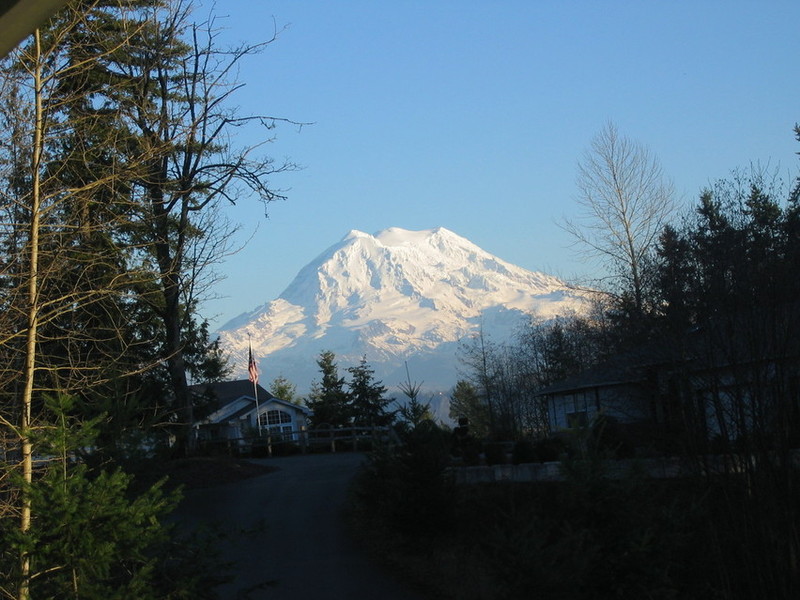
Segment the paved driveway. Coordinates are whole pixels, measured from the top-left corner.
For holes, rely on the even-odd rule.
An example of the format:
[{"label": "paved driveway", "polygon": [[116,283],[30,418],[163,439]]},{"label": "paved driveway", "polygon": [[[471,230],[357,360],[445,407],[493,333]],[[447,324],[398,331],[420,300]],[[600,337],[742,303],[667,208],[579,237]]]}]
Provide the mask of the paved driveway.
[{"label": "paved driveway", "polygon": [[340,515],[348,485],[364,458],[362,454],[338,453],[255,460],[279,468],[275,472],[233,483],[187,493],[178,514],[187,525],[206,523],[219,525],[229,536],[222,549],[224,558],[235,563],[235,581],[219,588],[222,599],[277,600],[356,600],[360,599],[419,600],[417,596],[369,561],[347,538]]}]

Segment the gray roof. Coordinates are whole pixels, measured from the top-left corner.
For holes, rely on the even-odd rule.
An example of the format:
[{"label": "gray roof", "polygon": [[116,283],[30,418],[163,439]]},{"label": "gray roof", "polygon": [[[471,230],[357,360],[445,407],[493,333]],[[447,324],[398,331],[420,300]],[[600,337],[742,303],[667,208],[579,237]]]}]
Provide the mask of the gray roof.
[{"label": "gray roof", "polygon": [[[199,395],[207,395],[211,397],[214,408],[219,409],[241,398],[255,399],[254,386],[248,379],[193,385],[189,387],[192,392]],[[257,390],[259,403],[273,402],[301,411],[307,414],[310,412],[308,408],[283,400],[274,396],[259,384]],[[236,416],[247,413],[254,409],[254,406],[245,408],[238,412]]]},{"label": "gray roof", "polygon": [[665,364],[674,360],[672,353],[669,349],[660,345],[653,344],[617,355],[602,363],[538,390],[535,395],[539,396],[568,393],[595,388],[604,388],[643,382],[647,379],[649,369],[655,365]]},{"label": "gray roof", "polygon": [[645,378],[640,365],[634,365],[603,364],[586,370],[537,391],[536,396],[568,393],[598,387],[611,387],[643,381]]},{"label": "gray roof", "polygon": [[[228,381],[194,385],[190,386],[190,390],[194,393],[200,395],[207,395],[215,399],[214,404],[216,408],[220,408],[230,403],[243,397],[255,399],[255,396],[253,383],[246,379],[242,380]],[[257,389],[259,402],[267,401],[275,397],[269,392],[258,384]]]}]

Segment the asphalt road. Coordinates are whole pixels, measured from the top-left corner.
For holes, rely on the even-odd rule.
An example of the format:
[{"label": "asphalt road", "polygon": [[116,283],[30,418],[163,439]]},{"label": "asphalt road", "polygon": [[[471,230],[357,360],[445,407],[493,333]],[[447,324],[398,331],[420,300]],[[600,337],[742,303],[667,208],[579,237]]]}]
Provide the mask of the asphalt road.
[{"label": "asphalt road", "polygon": [[387,600],[421,600],[418,596],[375,565],[347,538],[341,516],[348,485],[364,458],[362,454],[338,453],[255,460],[279,468],[274,472],[234,483],[188,492],[178,512],[181,522],[190,527],[205,524],[218,526],[226,535],[221,550],[224,559],[234,563],[235,581],[218,588],[223,600],[346,600],[370,599]]}]

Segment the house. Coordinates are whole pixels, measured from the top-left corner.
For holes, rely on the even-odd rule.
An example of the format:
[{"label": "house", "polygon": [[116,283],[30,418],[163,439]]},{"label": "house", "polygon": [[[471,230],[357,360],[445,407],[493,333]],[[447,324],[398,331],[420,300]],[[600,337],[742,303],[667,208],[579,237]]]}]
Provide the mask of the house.
[{"label": "house", "polygon": [[537,397],[546,405],[549,428],[553,432],[587,426],[596,421],[601,415],[622,424],[656,423],[664,416],[660,408],[659,387],[657,383],[658,371],[652,363],[639,357],[626,356],[616,358],[546,387],[537,392]]},{"label": "house", "polygon": [[259,385],[254,388],[254,384],[247,379],[190,386],[190,390],[195,396],[197,405],[208,414],[194,424],[199,440],[215,441],[220,440],[240,440],[269,434],[273,441],[298,441],[301,433],[306,430],[310,411],[305,407],[277,398]]},{"label": "house", "polygon": [[608,361],[539,390],[536,395],[547,409],[550,432],[565,431],[592,424],[601,416],[636,436],[635,443],[655,443],[657,436],[668,444],[677,440],[698,442],[716,440],[727,443],[753,436],[800,435],[800,386],[800,371],[796,357],[779,353],[751,352],[739,340],[720,342],[706,331],[698,329],[687,335],[682,346],[662,342],[614,357]]},{"label": "house", "polygon": [[698,373],[703,369],[694,352],[687,354],[662,341],[644,346],[616,355],[593,367],[539,390],[536,395],[546,410],[550,432],[557,434],[593,425],[603,418],[605,435],[631,450],[640,447],[671,448],[691,431],[691,435],[699,434],[700,438],[710,439],[719,432],[719,426],[709,413],[709,419],[698,416],[709,408],[700,398]]}]

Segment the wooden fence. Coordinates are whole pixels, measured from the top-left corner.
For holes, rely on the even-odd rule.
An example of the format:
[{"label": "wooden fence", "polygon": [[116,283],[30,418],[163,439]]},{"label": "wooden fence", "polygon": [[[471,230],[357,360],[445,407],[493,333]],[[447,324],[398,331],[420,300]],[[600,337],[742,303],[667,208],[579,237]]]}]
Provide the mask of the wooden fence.
[{"label": "wooden fence", "polygon": [[348,427],[346,428],[323,428],[309,429],[288,433],[279,433],[263,430],[260,435],[246,437],[199,441],[201,452],[212,454],[247,455],[258,455],[273,456],[273,454],[297,451],[302,453],[324,451],[334,452],[367,450],[376,443],[393,444],[398,442],[397,435],[391,427]]}]

